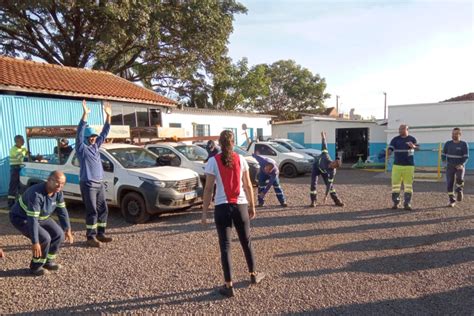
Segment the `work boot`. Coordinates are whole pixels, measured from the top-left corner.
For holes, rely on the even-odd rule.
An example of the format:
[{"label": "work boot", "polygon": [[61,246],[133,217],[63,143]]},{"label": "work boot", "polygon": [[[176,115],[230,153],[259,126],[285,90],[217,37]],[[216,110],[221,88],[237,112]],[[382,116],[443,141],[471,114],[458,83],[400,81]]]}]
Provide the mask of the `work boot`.
[{"label": "work boot", "polygon": [[279,204],[283,207],[287,207],[289,205],[285,202]]},{"label": "work boot", "polygon": [[257,207],[261,208],[262,207],[264,206],[264,203],[258,203]]},{"label": "work boot", "polygon": [[266,276],[266,274],[262,272],[258,272],[254,274],[252,274],[250,275],[251,283],[252,284],[254,285],[260,283]]},{"label": "work boot", "polygon": [[316,201],[312,201],[310,205],[310,207],[314,208],[315,206],[316,208]]},{"label": "work boot", "polygon": [[448,205],[450,207],[455,207],[456,203],[455,201],[450,201]]},{"label": "work boot", "polygon": [[409,206],[411,205],[412,195],[412,193],[406,193],[405,191],[404,196],[404,206],[408,205]]},{"label": "work boot", "polygon": [[61,269],[63,267],[59,264],[54,263],[56,262],[48,262],[43,265],[44,270],[45,269],[51,271],[57,271]]},{"label": "work boot", "polygon": [[395,205],[391,208],[393,209],[397,209],[399,207],[400,203],[400,193],[392,193],[392,197],[393,205]]},{"label": "work boot", "polygon": [[100,241],[97,238],[93,237],[94,238],[87,239],[86,244],[88,247],[92,247],[99,248],[101,245]]},{"label": "work boot", "polygon": [[105,243],[108,243],[113,241],[113,238],[112,237],[108,237],[104,235],[99,235],[96,237],[98,241]]},{"label": "work boot", "polygon": [[413,210],[411,204],[404,204],[404,210],[410,211]]},{"label": "work boot", "polygon": [[234,296],[234,290],[232,286],[231,287],[227,287],[224,283],[224,285],[218,289],[218,293],[221,294],[221,295],[229,298]]},{"label": "work boot", "polygon": [[460,202],[463,200],[463,193],[462,191],[458,191],[457,194],[457,201]]},{"label": "work boot", "polygon": [[335,205],[341,207],[342,207],[346,205],[338,198],[337,197],[334,201]]},{"label": "work boot", "polygon": [[46,270],[42,267],[41,267],[34,269],[30,269],[30,273],[34,275],[35,276],[41,276],[46,275],[50,272]]}]

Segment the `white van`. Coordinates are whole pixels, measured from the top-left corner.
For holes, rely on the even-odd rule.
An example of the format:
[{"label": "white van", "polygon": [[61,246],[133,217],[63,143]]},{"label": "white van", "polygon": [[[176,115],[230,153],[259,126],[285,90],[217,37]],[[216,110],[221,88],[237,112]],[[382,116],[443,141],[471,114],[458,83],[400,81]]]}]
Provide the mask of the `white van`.
[{"label": "white van", "polygon": [[[197,173],[191,170],[169,166],[159,166],[158,156],[148,150],[137,146],[122,144],[105,143],[100,148],[100,154],[104,171],[104,177],[103,181],[106,189],[106,200],[109,205],[120,207],[125,220],[132,223],[145,223],[152,214],[158,214],[171,211],[187,209],[202,203],[202,185]],[[79,184],[79,162],[73,149],[69,156],[61,162],[53,155],[43,155],[41,162],[27,161],[21,172],[21,183],[28,186],[45,181],[50,173],[55,170],[61,170],[66,174],[67,182],[63,190],[66,199],[82,201]]]},{"label": "white van", "polygon": [[279,167],[281,174],[290,178],[295,177],[299,174],[303,174],[312,171],[312,165],[314,161],[314,158],[308,155],[300,153],[292,152],[285,147],[277,143],[268,141],[270,142],[252,142],[247,151],[252,154],[258,152],[262,156],[270,158],[276,161]]}]

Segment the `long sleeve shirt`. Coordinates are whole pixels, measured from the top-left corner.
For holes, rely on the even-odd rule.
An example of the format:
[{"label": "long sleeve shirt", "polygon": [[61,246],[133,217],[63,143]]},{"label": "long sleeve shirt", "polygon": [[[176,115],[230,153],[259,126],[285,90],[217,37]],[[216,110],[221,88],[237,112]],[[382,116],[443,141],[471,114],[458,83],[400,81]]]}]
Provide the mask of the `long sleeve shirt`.
[{"label": "long sleeve shirt", "polygon": [[15,166],[22,165],[25,157],[27,156],[28,152],[28,151],[24,146],[20,147],[14,146],[10,149],[9,155],[10,159],[10,164],[11,166]]},{"label": "long sleeve shirt", "polygon": [[447,164],[451,166],[464,165],[469,157],[469,147],[467,143],[463,141],[456,143],[451,140],[444,144],[442,155],[442,160],[447,162]]},{"label": "long sleeve shirt", "polygon": [[[321,150],[322,152],[320,156],[316,158],[313,164],[313,168],[312,177],[315,177],[319,175],[327,175],[328,179],[328,184],[326,190],[326,194],[328,193],[330,188],[330,184],[334,181],[334,178],[337,171],[333,168],[329,168],[332,161],[331,157],[330,157],[325,138],[323,138],[322,143]],[[312,178],[312,183],[314,180]]]},{"label": "long sleeve shirt", "polygon": [[[265,188],[262,192],[265,195],[271,187],[272,187],[273,183],[279,174],[279,170],[276,162],[272,159],[258,155],[254,154],[252,156],[256,159],[260,166],[260,172],[266,173],[270,178],[268,183]],[[273,165],[272,166],[272,170],[268,173],[265,172],[265,166],[269,164]]]},{"label": "long sleeve shirt", "polygon": [[103,178],[103,169],[100,156],[99,148],[104,142],[110,130],[110,126],[106,121],[103,127],[102,131],[96,140],[95,144],[88,144],[86,139],[84,137],[85,128],[87,124],[85,121],[81,120],[78,126],[75,146],[76,152],[80,165],[80,181],[85,181],[100,182]]},{"label": "long sleeve shirt", "polygon": [[38,231],[40,222],[48,219],[54,212],[58,216],[60,225],[64,231],[70,228],[70,221],[62,191],[49,196],[46,189],[46,183],[39,183],[28,188],[26,192],[20,197],[19,201],[15,204],[11,210],[12,215],[26,221],[28,226],[29,233],[32,244],[39,243],[39,236]]}]

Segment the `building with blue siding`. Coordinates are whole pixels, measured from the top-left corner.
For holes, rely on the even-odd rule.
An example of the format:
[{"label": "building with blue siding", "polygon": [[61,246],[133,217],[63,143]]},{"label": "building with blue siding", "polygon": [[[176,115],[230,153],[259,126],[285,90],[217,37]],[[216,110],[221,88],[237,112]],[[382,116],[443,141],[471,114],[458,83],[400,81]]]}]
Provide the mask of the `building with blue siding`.
[{"label": "building with blue siding", "polygon": [[[113,111],[113,124],[127,124],[128,120],[136,122],[140,126],[148,126],[158,124],[160,119],[156,114],[167,108],[176,106],[175,102],[152,91],[139,86],[108,72],[74,68],[29,61],[0,56],[0,196],[7,194],[10,175],[9,166],[9,150],[14,144],[14,135],[22,135],[26,138],[26,127],[41,126],[77,125],[82,115],[82,100],[86,99],[91,110],[88,124],[93,125],[102,125],[104,121],[104,114],[102,110],[103,101],[107,100],[111,102]],[[32,155],[48,153],[55,144],[51,139],[32,142],[30,150]]]}]

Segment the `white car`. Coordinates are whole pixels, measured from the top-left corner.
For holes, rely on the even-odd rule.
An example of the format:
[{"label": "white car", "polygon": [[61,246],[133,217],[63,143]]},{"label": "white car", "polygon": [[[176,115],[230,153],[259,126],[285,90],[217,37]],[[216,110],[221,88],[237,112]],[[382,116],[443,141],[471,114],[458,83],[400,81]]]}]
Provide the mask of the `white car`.
[{"label": "white car", "polygon": [[[197,173],[192,170],[168,166],[164,167],[157,166],[158,157],[153,153],[141,147],[130,145],[109,143],[100,146],[100,154],[104,171],[104,182],[106,194],[106,200],[109,205],[120,207],[123,215],[128,222],[135,223],[142,223],[147,221],[151,214],[158,214],[170,211],[185,209],[202,203],[202,196],[203,192],[201,182]],[[44,156],[42,162],[27,162],[21,172],[21,183],[28,186],[45,181],[51,172],[58,169],[65,173],[67,181],[64,187],[63,192],[66,199],[82,201],[79,184],[79,162],[73,150],[65,162],[60,163],[55,155]]]},{"label": "white car", "polygon": [[257,152],[262,156],[270,158],[276,161],[282,174],[286,177],[290,178],[295,177],[299,174],[303,174],[312,171],[312,165],[314,161],[314,158],[306,154],[292,152],[285,147],[275,142],[267,141],[269,142],[252,142],[248,148],[248,152],[253,154]]},{"label": "white car", "polygon": [[183,143],[164,142],[164,143],[149,144],[144,147],[157,155],[163,165],[168,165],[178,167],[187,168],[197,172],[203,181],[205,177],[204,171],[205,164],[208,154],[206,150],[196,145],[190,145]]},{"label": "white car", "polygon": [[270,139],[270,141],[275,142],[283,146],[289,150],[293,152],[296,152],[306,154],[311,156],[315,158],[321,155],[321,150],[309,148],[306,148],[302,145],[290,139],[278,138],[280,139]]}]

